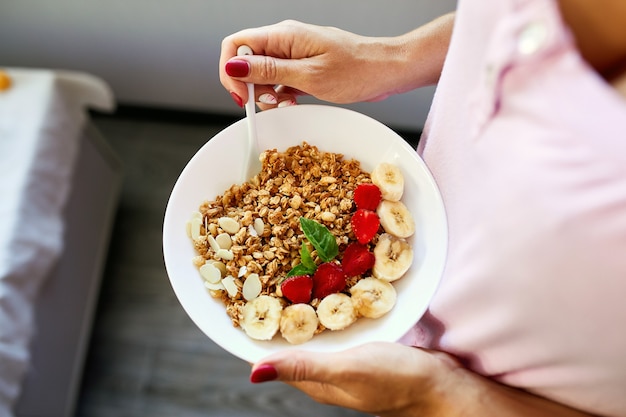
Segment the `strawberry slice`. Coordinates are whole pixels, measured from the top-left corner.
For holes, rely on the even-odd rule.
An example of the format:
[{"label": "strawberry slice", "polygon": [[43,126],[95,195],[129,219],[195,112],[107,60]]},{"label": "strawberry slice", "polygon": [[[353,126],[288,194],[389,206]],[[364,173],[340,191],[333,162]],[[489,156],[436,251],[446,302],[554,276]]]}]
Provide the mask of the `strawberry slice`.
[{"label": "strawberry slice", "polygon": [[346,275],[345,273],[339,264],[332,262],[327,262],[319,265],[316,271],[312,277],[313,283],[313,299],[322,299],[328,295],[340,292],[346,288]]},{"label": "strawberry slice", "polygon": [[287,277],[281,284],[280,288],[284,297],[293,303],[309,303],[311,300],[313,285],[313,281],[311,275],[297,275],[295,276]]},{"label": "strawberry slice", "polygon": [[365,209],[375,211],[381,200],[382,196],[380,188],[376,185],[372,183],[362,183],[357,186],[354,192],[354,201],[358,209]]},{"label": "strawberry slice", "polygon": [[380,219],[375,211],[364,209],[358,209],[351,218],[351,223],[353,231],[358,241],[363,244],[369,243],[377,233],[380,225]]},{"label": "strawberry slice", "polygon": [[354,242],[347,246],[342,259],[342,266],[343,270],[348,277],[351,277],[363,274],[374,266],[375,260],[375,256],[365,245]]}]

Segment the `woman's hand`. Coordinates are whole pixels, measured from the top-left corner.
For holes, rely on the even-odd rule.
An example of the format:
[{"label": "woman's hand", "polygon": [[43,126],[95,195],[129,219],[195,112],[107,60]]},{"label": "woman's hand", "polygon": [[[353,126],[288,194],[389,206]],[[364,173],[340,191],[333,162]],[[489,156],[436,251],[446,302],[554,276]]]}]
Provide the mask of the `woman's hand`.
[{"label": "woman's hand", "polygon": [[[385,88],[377,83],[367,83],[368,79],[379,77],[383,69],[380,65],[385,59],[383,49],[374,47],[369,39],[336,28],[315,26],[293,21],[285,21],[275,25],[242,31],[223,39],[220,63],[220,78],[225,88],[241,97],[244,103],[248,98],[243,82],[251,82],[256,84],[256,94],[262,104],[277,104],[283,102],[295,101],[297,95],[305,93],[330,102],[343,103],[375,99],[386,94]],[[236,57],[238,46],[247,44],[254,52],[255,56]],[[274,91],[274,85],[289,86]]]},{"label": "woman's hand", "polygon": [[338,353],[316,353],[289,350],[271,355],[253,366],[251,377],[251,382],[262,382],[277,379],[296,387],[318,402],[338,406],[387,417],[408,416],[430,417],[435,416],[453,417],[458,416],[502,417],[515,416],[578,417],[587,415],[520,390],[509,388],[482,377],[462,367],[454,358],[441,352],[424,350],[392,343],[371,343]]},{"label": "woman's hand", "polygon": [[[455,387],[456,371],[464,372],[458,363],[448,355],[390,343],[373,343],[336,353],[318,353],[314,354],[302,351],[290,351],[273,355],[268,357],[253,367],[251,379],[254,383],[258,377],[262,380],[269,374],[301,390],[318,402],[354,409],[368,413],[386,416],[393,415],[409,415],[411,410],[416,415],[430,416],[445,411],[452,391]],[[274,368],[276,373],[272,374]]]},{"label": "woman's hand", "polygon": [[[264,109],[281,104],[294,104],[298,95],[308,94],[329,102],[346,103],[381,100],[388,96],[433,83],[438,79],[452,28],[452,16],[446,16],[413,32],[397,37],[381,38],[361,36],[335,28],[311,25],[295,21],[286,21],[270,26],[244,30],[223,39],[220,61],[220,80],[240,106],[248,100],[245,82],[256,83],[255,99]],[[255,52],[253,56],[237,57],[237,47],[247,45]]]}]

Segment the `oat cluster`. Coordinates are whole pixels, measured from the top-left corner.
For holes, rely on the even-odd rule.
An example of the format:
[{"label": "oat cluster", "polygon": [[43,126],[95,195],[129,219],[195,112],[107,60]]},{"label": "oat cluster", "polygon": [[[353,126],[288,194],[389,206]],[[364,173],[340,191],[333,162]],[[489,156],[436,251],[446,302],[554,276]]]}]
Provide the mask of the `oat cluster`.
[{"label": "oat cluster", "polygon": [[[316,147],[304,142],[281,153],[275,149],[266,151],[261,155],[262,171],[248,182],[233,185],[221,195],[201,205],[197,232],[191,234],[198,255],[193,261],[198,268],[211,261],[222,270],[223,276],[231,276],[238,291],[209,290],[213,296],[222,298],[233,324],[237,327],[240,311],[246,301],[242,291],[244,280],[250,274],[258,274],[261,284],[261,294],[277,296],[278,283],[300,260],[300,251],[304,238],[299,221],[300,216],[315,220],[325,226],[336,238],[341,253],[349,242],[354,240],[350,220],[353,210],[353,191],[359,183],[371,182],[370,175],[362,169],[358,161],[345,158],[340,154],[321,151]],[[230,243],[216,245],[215,240],[230,235]],[[233,228],[233,223],[226,225],[224,218],[234,219],[239,226]],[[315,252],[311,247],[313,257],[317,260]]]}]

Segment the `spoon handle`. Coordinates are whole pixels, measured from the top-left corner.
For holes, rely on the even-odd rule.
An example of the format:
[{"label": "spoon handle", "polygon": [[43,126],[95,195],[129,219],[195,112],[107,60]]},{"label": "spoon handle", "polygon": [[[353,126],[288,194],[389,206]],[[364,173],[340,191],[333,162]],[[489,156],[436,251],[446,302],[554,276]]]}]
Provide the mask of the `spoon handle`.
[{"label": "spoon handle", "polygon": [[[247,181],[255,175],[262,169],[259,160],[260,152],[258,144],[256,124],[256,110],[254,84],[252,83],[246,83],[248,94],[248,99],[245,105],[248,133],[248,148],[246,154],[246,159],[244,167],[244,176],[243,181]],[[248,55],[252,55],[253,53],[252,49],[246,45],[243,45],[238,48],[237,53],[238,56]]]},{"label": "spoon handle", "polygon": [[[255,103],[254,88],[254,83],[246,83],[248,90],[248,99],[245,105],[245,108],[247,116],[250,117],[251,114],[256,113]],[[237,56],[253,55],[253,51],[249,46],[245,45],[241,45],[237,50]]]}]

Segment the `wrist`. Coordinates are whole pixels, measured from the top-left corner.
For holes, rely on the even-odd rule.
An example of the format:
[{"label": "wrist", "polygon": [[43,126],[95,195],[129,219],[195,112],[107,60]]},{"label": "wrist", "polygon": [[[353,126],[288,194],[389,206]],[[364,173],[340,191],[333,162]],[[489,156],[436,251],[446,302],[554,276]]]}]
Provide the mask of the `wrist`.
[{"label": "wrist", "polygon": [[444,382],[440,388],[441,392],[439,414],[432,414],[439,416],[487,417],[491,416],[504,417],[591,417],[590,415],[561,404],[539,396],[524,390],[505,385],[488,378],[479,375],[463,367],[459,367],[451,370],[451,374],[444,377]]},{"label": "wrist", "polygon": [[378,73],[377,83],[382,84],[386,92],[390,94],[403,93],[414,89],[436,84],[439,78],[448,49],[454,21],[454,14],[447,14],[413,31],[395,37],[363,38],[361,56],[370,63],[375,62]]}]

